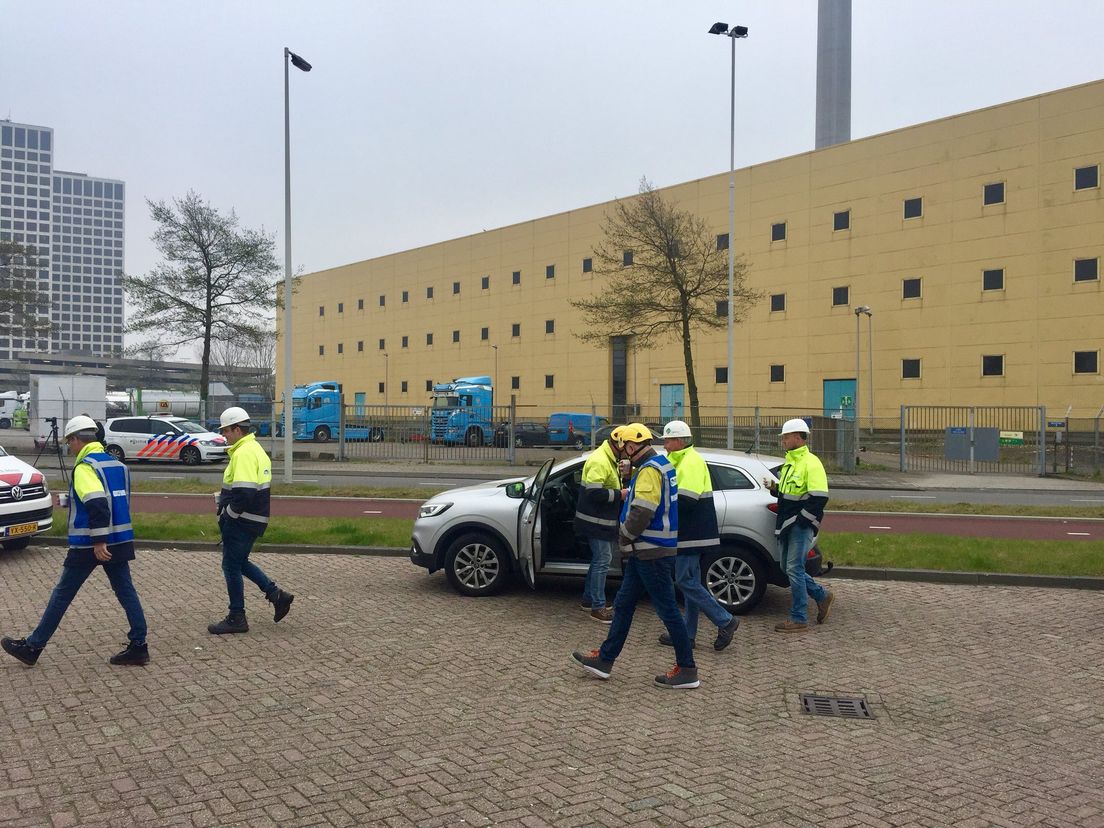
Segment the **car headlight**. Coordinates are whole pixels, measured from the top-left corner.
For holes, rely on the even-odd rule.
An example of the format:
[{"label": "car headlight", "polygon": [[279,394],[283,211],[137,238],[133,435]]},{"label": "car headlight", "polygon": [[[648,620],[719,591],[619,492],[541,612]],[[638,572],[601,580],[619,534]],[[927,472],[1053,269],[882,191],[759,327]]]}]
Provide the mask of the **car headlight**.
[{"label": "car headlight", "polygon": [[438,516],[448,509],[454,504],[450,502],[425,503],[419,507],[419,518],[425,518]]}]

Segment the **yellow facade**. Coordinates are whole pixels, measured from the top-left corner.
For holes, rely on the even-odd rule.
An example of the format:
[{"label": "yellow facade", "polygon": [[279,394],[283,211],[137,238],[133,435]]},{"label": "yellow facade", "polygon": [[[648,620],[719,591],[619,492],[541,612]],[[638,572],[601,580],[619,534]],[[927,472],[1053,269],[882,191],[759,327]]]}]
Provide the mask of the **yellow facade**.
[{"label": "yellow facade", "polygon": [[[1052,412],[1092,417],[1104,403],[1100,365],[1102,309],[1100,262],[1104,257],[1104,215],[1099,166],[1104,159],[1104,80],[737,170],[736,251],[747,256],[749,285],[768,294],[736,328],[735,405],[817,410],[824,404],[824,381],[856,377],[856,305],[869,305],[874,315],[861,321],[861,416],[868,416],[868,323],[873,323],[873,384],[876,417],[895,417],[901,405],[1044,405]],[[304,276],[293,307],[294,381],[340,380],[350,403],[359,391],[367,404],[425,405],[426,383],[479,374],[496,376],[496,397],[547,410],[596,406],[608,411],[611,397],[611,352],[578,341],[579,314],[568,302],[600,291],[602,278],[583,272],[582,263],[600,240],[602,219],[611,204],[600,204]],[[660,385],[685,383],[680,346],[672,343],[629,355],[627,402],[658,411]],[[728,232],[728,173],[664,188],[663,195],[702,216],[718,235]],[[714,408],[726,405],[727,389],[714,375],[728,360],[724,328],[700,337],[693,345],[701,403]],[[1096,166],[1098,185],[1075,190],[1075,169]],[[1075,280],[1075,260],[1096,260],[1096,278]],[[983,205],[983,187],[1003,182],[1004,202]],[[1003,357],[1003,375],[983,376],[983,356]],[[983,272],[1003,269],[1003,288],[983,290]],[[902,378],[903,360],[920,360],[920,378]],[[903,298],[903,279],[921,279],[918,298]],[[904,219],[904,201],[921,198],[921,216]],[[850,211],[850,229],[833,230],[834,212]],[[771,312],[769,295],[785,293],[785,310]],[[770,365],[784,365],[784,382],[770,382]],[[846,302],[833,306],[833,288],[848,287]],[[785,240],[772,241],[772,224],[785,222]]]}]

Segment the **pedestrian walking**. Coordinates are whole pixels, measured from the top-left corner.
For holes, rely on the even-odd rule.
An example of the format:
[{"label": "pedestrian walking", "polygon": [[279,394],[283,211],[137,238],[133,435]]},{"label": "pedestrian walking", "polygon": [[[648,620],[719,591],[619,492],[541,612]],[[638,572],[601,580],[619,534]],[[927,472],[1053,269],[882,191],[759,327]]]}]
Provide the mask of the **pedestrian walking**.
[{"label": "pedestrian walking", "polygon": [[[692,433],[688,423],[674,419],[665,425],[663,432],[664,446],[668,459],[675,468],[678,491],[678,553],[675,559],[675,581],[683,595],[685,606],[685,622],[691,645],[694,647],[700,611],[719,629],[713,645],[716,651],[724,650],[731,642],[740,620],[726,610],[701,582],[701,562],[703,553],[719,550],[720,539],[710,475],[705,461],[692,445]],[[659,639],[661,644],[671,646],[671,636],[664,632]]]},{"label": "pedestrian walking", "polygon": [[220,417],[220,433],[228,442],[229,462],[223,476],[223,486],[218,496],[217,511],[222,543],[222,567],[229,599],[229,612],[224,620],[208,625],[209,633],[217,635],[249,632],[245,610],[244,577],[256,584],[274,606],[274,622],[278,622],[288,614],[295,595],[281,589],[261,568],[248,559],[256,540],[264,534],[270,514],[271,461],[257,441],[247,412],[239,407],[226,408]]},{"label": "pedestrian walking", "polygon": [[634,423],[622,427],[619,435],[623,450],[636,468],[622,503],[618,540],[622,563],[622,581],[614,601],[612,622],[607,637],[600,648],[585,653],[576,650],[571,656],[584,670],[602,680],[609,679],[615,661],[623,649],[639,599],[646,591],[671,637],[676,657],[676,667],[654,679],[657,686],[674,689],[694,689],[700,682],[685,624],[676,602],[674,588],[674,560],[677,550],[678,528],[678,491],[674,466],[650,445],[653,435],[644,424]]},{"label": "pedestrian walking", "polygon": [[819,585],[806,573],[805,564],[808,553],[816,539],[829,497],[827,476],[822,463],[808,448],[809,427],[804,419],[789,419],[782,427],[780,438],[786,454],[777,482],[765,477],[763,482],[778,499],[776,525],[781,567],[788,577],[791,593],[791,605],[789,618],[775,626],[775,631],[787,633],[802,633],[808,630],[807,601],[811,596],[818,606],[817,623],[822,625],[827,619],[835,598],[832,592]]},{"label": "pedestrian walking", "polygon": [[619,467],[621,451],[616,444],[620,428],[616,428],[589,456],[584,464],[581,477],[582,489],[578,498],[574,524],[575,534],[586,539],[591,551],[591,559],[584,586],[581,608],[590,612],[591,619],[608,625],[614,616],[606,601],[606,581],[617,538],[622,500],[622,488]]},{"label": "pedestrian walking", "polygon": [[28,666],[34,666],[81,587],[98,565],[102,567],[130,625],[127,648],[108,659],[112,665],[140,666],[148,663],[147,626],[141,602],[133,584],[129,563],[135,557],[130,509],[130,480],[127,468],[104,451],[103,444],[96,439],[97,425],[88,415],[78,415],[69,420],[64,429],[64,439],[70,454],[76,456],[68,495],[68,550],[60,576],[38,625],[25,639],[0,638],[3,650]]}]

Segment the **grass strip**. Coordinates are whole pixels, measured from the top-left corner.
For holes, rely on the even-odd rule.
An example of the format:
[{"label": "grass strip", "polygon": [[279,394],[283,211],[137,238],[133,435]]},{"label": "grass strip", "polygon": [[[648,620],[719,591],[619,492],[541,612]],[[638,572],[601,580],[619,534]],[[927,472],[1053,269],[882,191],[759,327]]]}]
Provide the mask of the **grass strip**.
[{"label": "grass strip", "polygon": [[843,500],[832,499],[828,507],[828,511],[862,511],[892,513],[933,513],[971,515],[1025,516],[1079,518],[1104,518],[1104,510],[1099,507],[1087,507],[1011,504],[984,504],[964,502],[952,503],[921,503],[905,501]]}]

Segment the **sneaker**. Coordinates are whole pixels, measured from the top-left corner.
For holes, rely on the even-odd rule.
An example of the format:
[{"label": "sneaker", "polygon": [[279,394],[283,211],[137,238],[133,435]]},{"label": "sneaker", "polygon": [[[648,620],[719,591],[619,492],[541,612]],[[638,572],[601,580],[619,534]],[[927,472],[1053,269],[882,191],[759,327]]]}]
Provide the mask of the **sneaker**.
[{"label": "sneaker", "polygon": [[266,596],[269,601],[274,605],[274,622],[278,622],[288,614],[295,596],[277,587],[270,596]]},{"label": "sneaker", "polygon": [[778,632],[789,633],[805,633],[808,629],[808,625],[805,623],[800,623],[787,619],[787,620],[776,625],[774,629]]},{"label": "sneaker", "polygon": [[240,633],[247,633],[249,629],[246,617],[244,613],[235,613],[231,612],[222,621],[208,625],[208,632],[214,635],[218,635]]},{"label": "sneaker", "polygon": [[737,630],[740,624],[739,619],[733,615],[731,620],[726,626],[719,628],[717,636],[714,643],[714,649],[717,651],[722,651],[731,643],[734,634]]},{"label": "sneaker", "polygon": [[832,591],[828,589],[825,599],[817,602],[818,611],[816,620],[818,624],[822,624],[827,620],[835,597]]},{"label": "sneaker", "polygon": [[127,648],[113,656],[109,659],[109,663],[113,665],[140,666],[147,665],[150,659],[149,656],[148,645],[145,643],[137,644],[133,642],[129,642]]},{"label": "sneaker", "polygon": [[[579,606],[581,610],[588,612],[592,611],[593,607],[591,602],[588,600],[582,600]],[[604,607],[612,610],[612,605],[608,603]]]},{"label": "sneaker", "polygon": [[599,655],[600,651],[596,649],[585,653],[578,651],[572,652],[572,658],[574,662],[581,666],[584,670],[602,680],[608,680],[611,673],[613,664],[602,660]]},{"label": "sneaker", "polygon": [[[659,644],[666,646],[673,646],[673,643],[669,633],[665,632],[658,637]],[[690,642],[691,648],[693,649],[695,645],[695,639],[691,637]]]},{"label": "sneaker", "polygon": [[684,668],[676,666],[664,674],[656,676],[654,682],[657,686],[669,689],[694,689],[700,687],[700,682],[698,678],[698,672],[696,668]]},{"label": "sneaker", "polygon": [[28,666],[34,666],[42,652],[42,648],[35,648],[27,644],[26,639],[12,639],[8,637],[3,637],[0,641],[0,646],[6,652],[23,663]]},{"label": "sneaker", "polygon": [[591,619],[607,625],[612,623],[613,617],[613,612],[612,608],[606,607],[607,608],[593,609],[590,614]]}]

